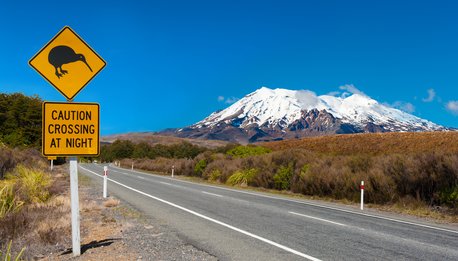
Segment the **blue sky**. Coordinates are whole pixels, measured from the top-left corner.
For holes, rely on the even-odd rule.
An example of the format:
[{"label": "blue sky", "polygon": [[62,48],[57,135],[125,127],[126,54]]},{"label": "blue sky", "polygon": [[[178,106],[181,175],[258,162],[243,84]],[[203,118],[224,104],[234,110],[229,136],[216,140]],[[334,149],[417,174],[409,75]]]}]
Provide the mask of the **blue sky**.
[{"label": "blue sky", "polygon": [[257,1],[95,1],[27,1],[3,1],[0,10],[0,49],[2,53],[0,63],[0,92],[21,92],[27,95],[37,94],[45,101],[65,101],[64,97],[32,69],[28,64],[29,59],[67,24],[106,60],[107,67],[76,96],[75,101],[101,103],[101,135],[138,131],[154,131],[193,124],[215,111],[227,107],[230,103],[261,87],[311,90],[318,95],[354,88],[379,101],[399,108],[444,126],[458,127],[458,3],[454,1]]}]

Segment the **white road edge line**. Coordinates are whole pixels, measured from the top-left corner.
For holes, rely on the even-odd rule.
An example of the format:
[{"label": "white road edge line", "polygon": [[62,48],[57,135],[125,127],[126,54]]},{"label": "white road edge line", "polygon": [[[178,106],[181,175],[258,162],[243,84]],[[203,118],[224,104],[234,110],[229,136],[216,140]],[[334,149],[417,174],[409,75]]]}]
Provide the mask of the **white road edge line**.
[{"label": "white road edge line", "polygon": [[304,217],[311,219],[318,220],[320,221],[329,223],[341,226],[347,226],[347,225],[340,223],[324,219],[319,218],[298,213],[289,211],[288,213]]},{"label": "white road edge line", "polygon": [[221,195],[212,193],[204,191],[200,191],[204,194],[210,195],[218,197],[224,197]]},{"label": "white road edge line", "polygon": [[[268,198],[286,201],[298,203],[306,205],[312,206],[339,211],[347,213],[369,217],[374,218],[395,222],[405,224],[427,228],[435,230],[458,234],[458,230],[454,230],[421,224],[397,219],[380,216],[348,210],[343,209],[335,207],[328,206],[302,201],[272,196],[260,194],[257,193],[238,190],[209,185],[205,184],[195,183],[177,179],[173,179],[179,182],[191,184],[201,186],[214,188],[223,190],[236,192],[255,196]],[[171,179],[167,177],[163,177],[155,174],[149,174],[133,170],[133,172],[138,173],[144,175],[153,175],[160,178]],[[122,168],[116,167],[117,169],[128,170]],[[132,171],[131,169],[127,171]]]},{"label": "white road edge line", "polygon": [[[209,217],[194,211],[183,207],[173,203],[151,195],[118,182],[109,178],[108,180],[121,186],[138,193],[145,196],[156,200],[194,215],[209,221],[225,227],[248,236],[256,239],[266,243],[284,250],[291,253],[310,260],[315,261],[322,261],[319,259],[311,256],[290,248],[270,240],[238,228],[225,223],[215,219]],[[102,178],[103,176],[81,166],[78,166],[86,171]]]}]

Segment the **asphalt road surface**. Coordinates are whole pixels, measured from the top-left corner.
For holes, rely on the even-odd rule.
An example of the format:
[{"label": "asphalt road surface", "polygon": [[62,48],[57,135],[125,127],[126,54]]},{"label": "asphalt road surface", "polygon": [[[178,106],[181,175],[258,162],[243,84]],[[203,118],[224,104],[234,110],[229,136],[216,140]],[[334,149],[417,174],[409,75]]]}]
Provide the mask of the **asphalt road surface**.
[{"label": "asphalt road surface", "polygon": [[[194,183],[120,168],[110,165],[108,169],[108,194],[122,199],[147,215],[152,216],[177,230],[183,238],[196,247],[215,256],[221,260],[458,260],[458,228],[453,226],[429,224],[422,221],[377,214],[371,211],[342,207],[306,200],[298,200],[280,196],[244,190],[239,190]],[[103,164],[79,164],[79,173],[89,176],[100,183],[102,192]]]}]

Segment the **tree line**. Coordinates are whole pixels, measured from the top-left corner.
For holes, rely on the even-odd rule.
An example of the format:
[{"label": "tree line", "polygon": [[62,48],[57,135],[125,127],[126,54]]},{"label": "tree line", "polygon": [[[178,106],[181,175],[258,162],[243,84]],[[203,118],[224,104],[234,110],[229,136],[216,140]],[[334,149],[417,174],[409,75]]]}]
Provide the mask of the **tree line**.
[{"label": "tree line", "polygon": [[143,159],[141,158],[152,159],[160,157],[167,158],[186,158],[192,159],[201,153],[207,150],[206,148],[202,147],[186,142],[170,145],[157,144],[151,145],[146,142],[134,143],[128,140],[117,140],[110,144],[105,144],[101,146],[101,150],[99,158],[102,162],[111,162],[115,160],[120,160],[126,158]]},{"label": "tree line", "polygon": [[30,147],[39,148],[41,145],[42,107],[42,100],[37,95],[31,96],[26,96],[20,93],[11,93],[13,94],[0,93],[0,142],[11,147]]}]

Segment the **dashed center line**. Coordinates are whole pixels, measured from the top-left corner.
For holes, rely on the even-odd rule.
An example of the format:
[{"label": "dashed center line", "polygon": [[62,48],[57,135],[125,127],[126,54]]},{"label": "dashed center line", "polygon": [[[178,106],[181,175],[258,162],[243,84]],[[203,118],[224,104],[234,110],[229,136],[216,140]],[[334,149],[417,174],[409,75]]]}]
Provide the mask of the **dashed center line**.
[{"label": "dashed center line", "polygon": [[288,213],[304,217],[312,219],[321,221],[337,225],[342,226],[347,226],[347,225],[340,223],[332,221],[330,221],[328,220],[315,217],[302,214],[294,212],[290,212],[292,211],[288,212]]},{"label": "dashed center line", "polygon": [[159,183],[171,186],[178,187],[182,188],[182,186],[169,183],[165,182],[159,182]]},{"label": "dashed center line", "polygon": [[218,197],[224,197],[222,195],[211,193],[204,191],[200,191],[204,194],[210,195]]}]

